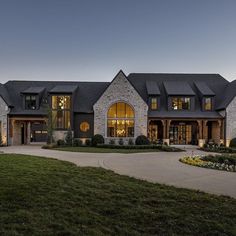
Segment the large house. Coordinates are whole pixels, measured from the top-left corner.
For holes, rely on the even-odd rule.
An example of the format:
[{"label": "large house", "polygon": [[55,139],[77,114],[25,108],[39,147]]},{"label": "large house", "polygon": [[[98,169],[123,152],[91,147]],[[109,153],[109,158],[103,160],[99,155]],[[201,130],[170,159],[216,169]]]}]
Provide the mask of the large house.
[{"label": "large house", "polygon": [[223,143],[228,146],[230,140],[236,136],[236,81],[229,82],[218,74],[197,74],[133,73],[126,76],[121,70],[111,82],[73,82],[51,81],[10,81],[4,84],[0,84],[0,125],[1,137],[4,144],[11,145],[27,144],[37,142],[45,142],[47,138],[47,120],[49,113],[52,118],[54,140],[64,139],[68,129],[71,129],[75,138],[86,139],[90,138],[95,134],[102,134],[107,142],[111,139],[117,140],[123,138],[125,142],[142,134],[148,136],[151,141],[161,140],[169,144],[188,144],[201,146],[209,140],[219,144]]}]

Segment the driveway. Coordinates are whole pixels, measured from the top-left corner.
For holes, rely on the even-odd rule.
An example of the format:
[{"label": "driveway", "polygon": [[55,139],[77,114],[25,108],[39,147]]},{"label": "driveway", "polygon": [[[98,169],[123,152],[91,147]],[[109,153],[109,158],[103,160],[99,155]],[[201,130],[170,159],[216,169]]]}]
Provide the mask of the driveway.
[{"label": "driveway", "polygon": [[190,166],[179,162],[179,158],[186,155],[197,154],[204,154],[204,153],[195,149],[187,149],[185,153],[181,152],[172,153],[164,152],[127,154],[107,153],[85,153],[67,152],[52,150],[41,149],[41,146],[13,146],[11,147],[0,148],[4,153],[14,153],[34,155],[38,156],[49,157],[72,162],[79,166],[83,166],[102,167],[113,171],[117,173],[130,176],[148,181],[192,189],[204,191],[210,193],[221,195],[227,195],[236,198],[236,173],[233,173]]}]

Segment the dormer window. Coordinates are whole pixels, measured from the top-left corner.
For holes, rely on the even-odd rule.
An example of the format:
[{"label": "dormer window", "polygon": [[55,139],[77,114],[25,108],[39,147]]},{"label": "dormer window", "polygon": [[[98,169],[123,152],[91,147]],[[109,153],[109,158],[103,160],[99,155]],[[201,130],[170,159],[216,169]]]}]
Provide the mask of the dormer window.
[{"label": "dormer window", "polygon": [[36,96],[34,95],[26,95],[25,98],[25,109],[30,110],[35,110],[37,106],[36,101]]},{"label": "dormer window", "polygon": [[174,97],[173,96],[171,105],[173,110],[190,110],[191,106],[191,99],[188,97]]},{"label": "dormer window", "polygon": [[151,109],[152,110],[157,110],[158,108],[158,101],[157,97],[152,97],[151,100],[151,105],[150,103]]},{"label": "dormer window", "polygon": [[207,111],[211,111],[212,109],[212,98],[211,97],[208,97],[204,98],[204,110]]}]

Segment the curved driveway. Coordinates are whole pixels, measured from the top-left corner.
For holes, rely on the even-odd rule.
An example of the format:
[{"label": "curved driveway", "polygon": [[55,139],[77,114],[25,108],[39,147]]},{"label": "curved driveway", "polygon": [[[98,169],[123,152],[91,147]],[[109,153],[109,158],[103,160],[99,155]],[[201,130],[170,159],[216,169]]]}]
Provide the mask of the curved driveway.
[{"label": "curved driveway", "polygon": [[199,190],[220,195],[227,195],[236,198],[236,173],[233,173],[190,166],[179,162],[179,158],[186,155],[191,155],[193,151],[196,154],[203,154],[203,152],[193,149],[189,149],[185,152],[175,153],[162,152],[150,153],[122,154],[112,153],[84,153],[68,152],[42,149],[38,146],[13,146],[11,147],[0,148],[0,151],[7,153],[14,153],[25,154],[55,158],[60,160],[64,160],[72,162],[79,166],[86,166],[101,167],[112,170],[117,173],[134,177],[154,182],[181,187]]}]

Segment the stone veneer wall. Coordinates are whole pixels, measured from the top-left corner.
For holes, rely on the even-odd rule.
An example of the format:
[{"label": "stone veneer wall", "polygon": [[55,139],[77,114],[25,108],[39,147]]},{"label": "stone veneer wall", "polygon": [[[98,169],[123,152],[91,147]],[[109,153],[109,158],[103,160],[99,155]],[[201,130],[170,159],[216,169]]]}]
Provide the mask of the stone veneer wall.
[{"label": "stone veneer wall", "polygon": [[[113,104],[117,102],[123,102],[127,103],[132,106],[135,112],[135,117],[134,138],[142,134],[147,136],[147,118],[148,106],[127,79],[121,71],[115,78],[100,98],[94,105],[94,134],[101,134],[105,139],[107,143],[109,139],[115,139],[107,137],[107,114],[109,107]],[[126,138],[125,141],[126,141],[130,138]]]},{"label": "stone veneer wall", "polygon": [[231,102],[226,109],[226,142],[230,143],[229,142],[232,138],[236,138],[236,97],[234,97],[234,98]]},{"label": "stone veneer wall", "polygon": [[3,100],[1,96],[0,97],[0,116],[1,128],[2,140],[4,145],[8,144],[7,143],[7,133],[8,123],[7,114],[9,113],[9,109],[7,105],[4,100]]}]

